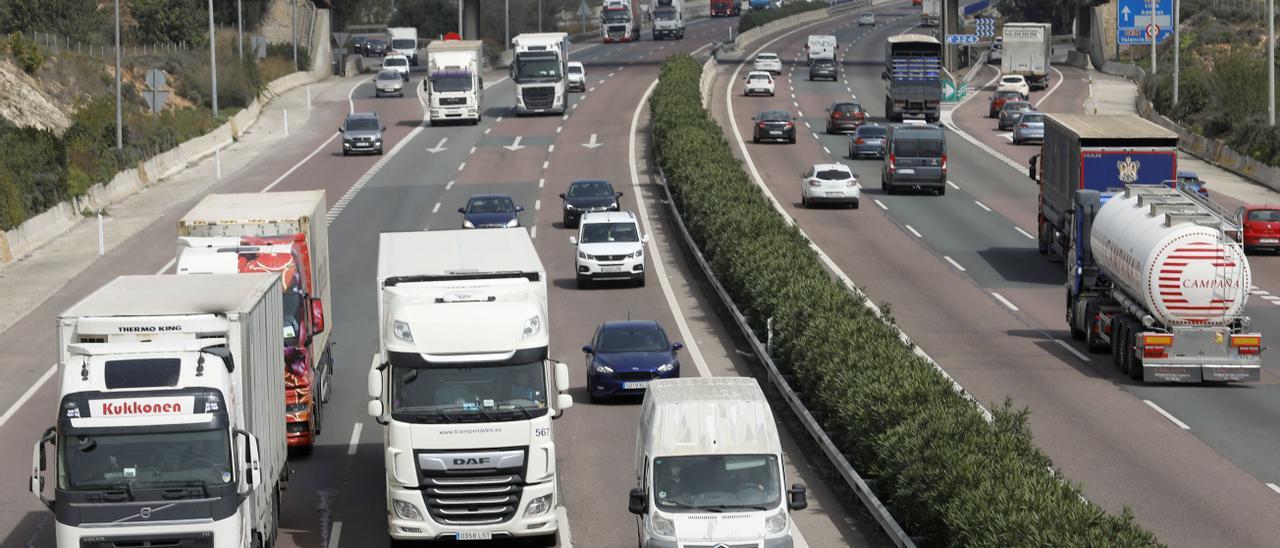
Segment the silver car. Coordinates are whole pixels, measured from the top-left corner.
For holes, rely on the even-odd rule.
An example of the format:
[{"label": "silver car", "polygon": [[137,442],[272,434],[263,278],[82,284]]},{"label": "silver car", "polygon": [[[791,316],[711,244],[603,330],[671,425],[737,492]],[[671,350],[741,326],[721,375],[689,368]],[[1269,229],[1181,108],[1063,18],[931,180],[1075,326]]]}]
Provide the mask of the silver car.
[{"label": "silver car", "polygon": [[374,80],[375,86],[375,93],[377,97],[395,95],[400,97],[404,97],[404,81],[398,71],[388,69],[379,71]]},{"label": "silver car", "polygon": [[342,151],[344,156],[352,154],[383,154],[383,133],[386,129],[381,123],[377,114],[372,112],[354,112],[349,114],[339,130],[342,135]]},{"label": "silver car", "polygon": [[1018,145],[1029,142],[1043,142],[1044,136],[1044,114],[1040,112],[1027,110],[1022,112],[1015,122],[1012,138],[1013,144]]}]

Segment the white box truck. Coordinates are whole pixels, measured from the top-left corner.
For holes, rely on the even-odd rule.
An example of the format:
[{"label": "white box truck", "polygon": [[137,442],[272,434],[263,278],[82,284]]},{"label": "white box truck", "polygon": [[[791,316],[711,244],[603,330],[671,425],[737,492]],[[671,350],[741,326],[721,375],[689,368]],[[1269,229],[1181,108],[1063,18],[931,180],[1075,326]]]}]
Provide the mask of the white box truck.
[{"label": "white box truck", "polygon": [[943,0],[923,0],[922,4],[921,21],[920,26],[933,27],[941,26],[941,18],[943,7]]},{"label": "white box truck", "polygon": [[[60,548],[112,548],[124,546],[170,546],[228,548],[262,547],[275,544],[280,495],[288,480],[283,397],[280,276],[262,273],[249,275],[166,276],[121,276],[67,309],[57,318],[59,399],[56,425],[48,429],[33,449],[29,488],[55,515],[56,544]],[[46,489],[46,445],[52,448],[53,485]]]},{"label": "white box truck", "polygon": [[332,393],[331,381],[333,372],[332,340],[326,326],[332,313],[327,227],[326,196],[323,190],[285,192],[212,194],[205,197],[178,221],[179,239],[175,272],[179,274],[220,274],[262,272],[277,272],[282,278],[284,354],[286,362],[282,374],[286,381],[287,438],[290,446],[304,453],[310,451],[322,429],[323,407]]},{"label": "white box truck", "polygon": [[387,32],[388,41],[387,48],[387,55],[399,54],[408,58],[411,65],[416,67],[419,63],[418,46],[418,32],[416,28],[408,27],[388,27]]},{"label": "white box truck", "polygon": [[653,39],[658,40],[666,38],[683,39],[685,31],[684,6],[683,0],[656,0],[651,9],[650,18],[652,22]]},{"label": "white box truck", "polygon": [[454,120],[468,120],[477,125],[482,119],[483,86],[483,42],[476,40],[435,40],[426,47],[428,75],[423,84],[428,97],[428,113],[432,124]]},{"label": "white box truck", "polygon": [[518,35],[511,40],[515,57],[510,69],[511,77],[515,84],[515,107],[517,115],[532,113],[548,113],[563,114],[567,108],[567,68],[569,49],[568,34],[561,33],[528,33]]},{"label": "white box truck", "polygon": [[477,540],[531,537],[554,544],[558,527],[555,446],[551,421],[572,404],[567,365],[550,360],[546,273],[526,230],[448,230],[381,233],[377,271],[380,352],[374,356],[368,378],[368,413],[383,425],[388,531],[392,540]]},{"label": "white box truck", "polygon": [[1051,61],[1051,48],[1052,42],[1051,25],[1047,23],[1006,23],[1002,29],[1002,43],[1001,68],[1003,74],[1015,74],[1024,76],[1031,89],[1045,89],[1048,84],[1048,77]]},{"label": "white box truck", "polygon": [[838,41],[836,37],[832,35],[810,35],[807,39],[805,48],[807,57],[807,63],[811,65],[814,60],[821,59],[827,59],[834,60],[836,50],[838,47]]},{"label": "white box truck", "polygon": [[796,484],[786,489],[781,444],[769,404],[754,378],[681,378],[655,380],[649,384],[642,404],[635,453],[635,486],[629,494],[629,511],[637,516],[639,546],[741,546],[792,547],[792,527],[789,512],[807,507],[805,486]]}]

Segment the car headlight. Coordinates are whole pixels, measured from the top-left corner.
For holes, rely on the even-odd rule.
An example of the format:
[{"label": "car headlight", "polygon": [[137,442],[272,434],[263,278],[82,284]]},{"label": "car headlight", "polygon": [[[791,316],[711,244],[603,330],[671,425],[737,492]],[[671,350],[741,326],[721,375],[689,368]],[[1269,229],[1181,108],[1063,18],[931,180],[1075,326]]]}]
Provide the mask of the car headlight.
[{"label": "car headlight", "polygon": [[409,502],[400,500],[393,500],[393,507],[397,516],[401,519],[416,521],[423,521],[423,517],[421,513],[415,505]]},{"label": "car headlight", "polygon": [[673,362],[669,362],[661,365],[656,369],[660,373],[666,373],[671,371],[675,368],[675,364]]},{"label": "car headlight", "polygon": [[675,535],[674,526],[674,522],[670,519],[654,511],[649,521],[652,533],[657,536],[666,537],[672,537]]},{"label": "car headlight", "polygon": [[413,343],[414,339],[409,324],[406,322],[397,320],[393,322],[393,333],[396,338],[406,342]]},{"label": "car headlight", "polygon": [[524,514],[524,518],[529,518],[539,516],[548,512],[551,509],[552,495],[548,494],[533,499],[528,505]]},{"label": "car headlight", "polygon": [[511,220],[507,222],[506,227],[511,228],[509,227],[514,227],[518,226],[519,222],[518,218],[512,218]]},{"label": "car headlight", "polygon": [[578,257],[579,259],[590,260],[591,256],[582,251],[578,251]]},{"label": "car headlight", "polygon": [[613,209],[615,210],[619,208],[619,204],[615,201],[608,206],[608,209]]},{"label": "car headlight", "polygon": [[613,374],[614,372],[611,368],[606,365],[597,363],[593,365],[595,372],[602,374]]},{"label": "car headlight", "polygon": [[766,518],[765,535],[773,535],[781,533],[787,528],[788,520],[786,509],[782,508],[776,513]]},{"label": "car headlight", "polygon": [[634,252],[634,253],[627,255],[628,258],[638,258],[643,256],[643,248],[641,248]]},{"label": "car headlight", "polygon": [[475,228],[475,227],[474,223],[469,220],[464,219],[463,222],[463,227],[466,228]]},{"label": "car headlight", "polygon": [[531,316],[524,323],[522,334],[522,340],[533,336],[539,333],[541,328],[541,322],[539,316]]}]

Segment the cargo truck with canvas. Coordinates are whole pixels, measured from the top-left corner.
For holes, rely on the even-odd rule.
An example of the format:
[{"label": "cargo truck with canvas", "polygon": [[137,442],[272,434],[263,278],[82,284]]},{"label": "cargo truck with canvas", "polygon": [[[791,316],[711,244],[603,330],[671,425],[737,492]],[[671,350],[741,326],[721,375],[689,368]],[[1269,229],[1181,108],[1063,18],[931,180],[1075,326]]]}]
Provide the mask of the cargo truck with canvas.
[{"label": "cargo truck with canvas", "polygon": [[569,46],[568,35],[564,33],[532,33],[519,35],[511,39],[515,57],[510,70],[511,77],[515,84],[515,108],[517,115],[533,113],[547,113],[564,114],[567,107],[567,79]]},{"label": "cargo truck with canvas", "polygon": [[482,74],[483,42],[476,40],[437,40],[430,43],[426,48],[428,75],[423,85],[428,98],[428,115],[433,125],[444,121],[463,120],[476,124],[481,121],[484,83]]},{"label": "cargo truck with canvas", "polygon": [[281,372],[285,381],[286,427],[289,446],[305,453],[310,451],[321,431],[324,406],[332,392],[333,364],[330,333],[326,328],[326,320],[332,317],[325,193],[321,190],[309,191],[218,194],[208,195],[178,222],[179,243],[175,272],[181,275],[268,272],[277,273],[281,278],[282,311],[285,366]]},{"label": "cargo truck with canvas", "polygon": [[567,366],[551,360],[547,300],[547,274],[525,230],[449,230],[381,233],[376,284],[379,320],[379,347],[368,374],[368,412],[383,428],[387,526],[392,540],[508,540],[528,537],[553,545],[558,529],[557,507],[561,505],[556,487],[556,450],[551,421],[572,405]]},{"label": "cargo truck with canvas", "polygon": [[1051,62],[1052,28],[1049,23],[1005,23],[1002,30],[1003,40],[1001,63],[1002,74],[1023,76],[1032,90],[1044,90],[1048,85],[1049,71]]},{"label": "cargo truck with canvas", "polygon": [[920,117],[931,123],[939,120],[942,97],[942,45],[935,37],[919,34],[901,34],[887,38],[885,52],[885,68],[882,74],[886,89],[885,108],[886,117],[891,121],[900,122],[907,116]]},{"label": "cargo truck with canvas", "polygon": [[67,309],[57,317],[57,418],[33,448],[28,489],[54,513],[56,544],[59,548],[173,547],[260,548],[273,545],[277,537],[280,496],[288,481],[284,424],[284,392],[279,275],[261,273],[199,276],[120,276]]}]

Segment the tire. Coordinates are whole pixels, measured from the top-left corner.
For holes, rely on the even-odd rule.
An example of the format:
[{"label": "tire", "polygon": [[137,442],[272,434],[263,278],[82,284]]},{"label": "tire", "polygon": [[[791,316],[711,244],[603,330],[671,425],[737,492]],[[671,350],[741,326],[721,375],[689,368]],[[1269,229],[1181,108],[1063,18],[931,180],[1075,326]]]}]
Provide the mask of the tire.
[{"label": "tire", "polygon": [[384,153],[383,148],[380,147],[378,150],[377,154],[381,157]]},{"label": "tire", "polygon": [[941,186],[935,191],[938,196],[945,196],[946,192],[946,185],[944,181],[944,184]]},{"label": "tire", "polygon": [[794,134],[789,138],[788,143],[791,144],[795,144],[796,142],[796,138]]},{"label": "tire", "polygon": [[558,535],[553,533],[548,535],[543,535],[531,538],[531,545],[539,547],[554,547],[558,545]]},{"label": "tire", "polygon": [[342,154],[345,158],[345,156],[349,156],[349,152],[348,151],[344,149],[342,152]]},{"label": "tire", "polygon": [[581,290],[589,288],[591,281],[589,277],[580,275],[576,277],[577,288]]},{"label": "tire", "polygon": [[[1131,380],[1143,381],[1143,368],[1141,358],[1136,355],[1136,351],[1129,350],[1129,363],[1128,374]],[[1126,349],[1132,349],[1136,342],[1134,338],[1134,333],[1130,332],[1129,337],[1130,344],[1126,345]]]},{"label": "tire", "polygon": [[1042,221],[1039,224],[1037,243],[1038,250],[1041,255],[1047,255],[1049,251],[1049,237],[1047,229],[1048,224]]},{"label": "tire", "polygon": [[1123,371],[1123,365],[1120,352],[1122,347],[1123,336],[1122,338],[1123,322],[1116,316],[1112,321],[1112,331],[1111,352],[1113,365],[1117,371]]},{"label": "tire", "polygon": [[810,205],[806,196],[802,193],[801,206],[807,209],[811,208],[810,207]]},{"label": "tire", "polygon": [[642,288],[646,286],[646,276],[643,272],[640,277],[634,282],[635,287],[639,287]]},{"label": "tire", "polygon": [[1078,303],[1068,299],[1068,305],[1066,318],[1069,326],[1071,339],[1075,341],[1081,341],[1085,339],[1085,332],[1079,326],[1079,319],[1076,315],[1076,311]]},{"label": "tire", "polygon": [[760,139],[758,135],[754,135],[753,133],[753,137],[752,140],[754,144],[758,144],[760,143]]},{"label": "tire", "polygon": [[850,203],[850,207],[853,209],[859,209],[860,205],[860,200],[855,199]]},{"label": "tire", "polygon": [[1097,308],[1096,304],[1090,304],[1086,309],[1086,333],[1085,338],[1087,351],[1092,354],[1101,354],[1106,352],[1109,348],[1107,344],[1101,341],[1097,331],[1100,327],[1093,319],[1097,314]]}]

